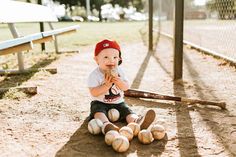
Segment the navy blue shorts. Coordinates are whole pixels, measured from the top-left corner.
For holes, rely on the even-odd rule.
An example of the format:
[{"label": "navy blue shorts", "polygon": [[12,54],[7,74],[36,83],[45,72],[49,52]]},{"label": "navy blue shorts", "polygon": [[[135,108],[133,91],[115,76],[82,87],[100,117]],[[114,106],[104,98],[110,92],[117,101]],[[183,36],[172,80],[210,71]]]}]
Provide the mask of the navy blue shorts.
[{"label": "navy blue shorts", "polygon": [[124,102],[117,104],[108,104],[98,101],[93,101],[91,102],[90,111],[90,116],[89,118],[90,120],[94,118],[94,114],[98,112],[103,112],[108,118],[108,111],[113,108],[117,109],[120,113],[120,116],[119,121],[124,121],[126,120],[126,116],[130,114],[135,114],[129,107],[125,102]]}]

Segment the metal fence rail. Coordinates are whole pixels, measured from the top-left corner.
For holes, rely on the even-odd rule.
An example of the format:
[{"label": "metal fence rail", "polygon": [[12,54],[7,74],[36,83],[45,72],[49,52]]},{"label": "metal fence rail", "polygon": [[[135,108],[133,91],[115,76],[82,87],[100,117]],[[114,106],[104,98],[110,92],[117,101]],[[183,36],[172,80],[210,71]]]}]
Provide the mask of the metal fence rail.
[{"label": "metal fence rail", "polygon": [[[196,48],[218,57],[223,58],[233,63],[236,63],[236,0],[209,0],[204,3],[197,3],[197,1],[185,0],[184,3],[184,42],[190,44]],[[154,30],[153,34],[154,39],[153,40],[155,44],[159,37],[159,33],[164,34],[168,34],[173,37],[173,31],[174,21],[173,17],[174,11],[174,5],[175,5],[173,0],[154,0],[153,5],[153,24]]]}]

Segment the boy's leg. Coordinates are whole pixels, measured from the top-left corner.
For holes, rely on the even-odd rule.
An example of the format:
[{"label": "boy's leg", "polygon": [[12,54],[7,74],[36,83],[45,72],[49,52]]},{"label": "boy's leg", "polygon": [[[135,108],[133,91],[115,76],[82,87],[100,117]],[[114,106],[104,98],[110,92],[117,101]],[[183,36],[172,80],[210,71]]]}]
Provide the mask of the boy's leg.
[{"label": "boy's leg", "polygon": [[136,114],[131,114],[127,115],[126,119],[127,123],[134,122],[138,123],[140,125],[140,129],[146,129],[152,124],[155,119],[156,115],[154,110],[150,109],[152,110],[148,110],[144,116],[140,116],[139,118]]},{"label": "boy's leg", "polygon": [[109,121],[106,115],[107,111],[110,108],[107,106],[108,105],[101,102],[96,101],[92,101],[91,103],[90,114],[90,118],[95,118],[101,120],[103,122],[104,132],[106,132],[110,130],[119,130],[119,127],[118,127],[110,122]]},{"label": "boy's leg", "polygon": [[147,129],[152,123],[155,119],[156,115],[154,110],[151,109],[147,111],[145,115],[143,116],[139,116],[132,111],[127,104],[123,102],[124,103],[122,103],[118,105],[116,105],[116,109],[118,109],[122,116],[123,118],[123,115],[126,120],[128,122],[126,123],[135,122],[139,124],[141,129]]},{"label": "boy's leg", "polygon": [[109,132],[107,131],[114,130],[119,131],[119,127],[110,122],[107,117],[103,112],[97,112],[94,114],[94,118],[98,119],[102,121],[104,126],[104,133]]},{"label": "boy's leg", "polygon": [[94,118],[97,119],[101,120],[103,123],[109,122],[109,121],[106,115],[102,112],[97,112],[94,114]]}]

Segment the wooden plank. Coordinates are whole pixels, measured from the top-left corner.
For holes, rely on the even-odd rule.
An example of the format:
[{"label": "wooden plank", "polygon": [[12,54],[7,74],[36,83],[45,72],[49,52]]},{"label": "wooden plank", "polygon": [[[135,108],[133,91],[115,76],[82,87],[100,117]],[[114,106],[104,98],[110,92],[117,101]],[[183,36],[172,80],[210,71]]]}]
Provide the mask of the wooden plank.
[{"label": "wooden plank", "polygon": [[69,34],[74,33],[77,31],[75,30],[70,30],[56,34],[56,36],[61,35]]},{"label": "wooden plank", "polygon": [[32,44],[38,44],[47,42],[55,40],[55,38],[52,34],[52,36],[44,37],[40,39],[35,40],[31,41],[34,43]]},{"label": "wooden plank", "polygon": [[14,90],[19,91],[26,93],[27,94],[33,95],[37,94],[37,87],[35,86],[23,86],[21,87],[14,87],[4,88],[0,88],[0,94],[2,94],[11,90],[16,91]]},{"label": "wooden plank", "polygon": [[56,35],[63,34],[69,32],[69,33],[74,32],[80,28],[80,26],[78,25],[73,25],[75,26],[71,26],[63,28],[56,29],[48,31],[42,32],[43,37],[46,37],[52,35]]},{"label": "wooden plank", "polygon": [[14,1],[1,1],[0,10],[0,23],[9,23],[28,22],[57,22],[58,20],[56,16],[49,7],[44,6],[36,4],[22,2]]},{"label": "wooden plank", "polygon": [[26,69],[19,71],[21,70],[0,70],[0,75],[12,75],[25,74],[35,72],[43,71],[47,71],[51,73],[52,74],[56,74],[57,72],[57,68],[40,68],[36,69]]},{"label": "wooden plank", "polygon": [[26,43],[27,43],[33,40],[37,40],[43,38],[42,33],[37,33],[29,35],[23,37],[19,37],[14,39],[7,40],[2,42],[0,42],[0,50],[12,47]]},{"label": "wooden plank", "polygon": [[4,55],[17,52],[22,51],[29,50],[33,49],[33,45],[32,42],[28,42],[28,43],[23,44],[11,47],[5,49],[1,49],[0,52],[0,56],[3,55]]}]

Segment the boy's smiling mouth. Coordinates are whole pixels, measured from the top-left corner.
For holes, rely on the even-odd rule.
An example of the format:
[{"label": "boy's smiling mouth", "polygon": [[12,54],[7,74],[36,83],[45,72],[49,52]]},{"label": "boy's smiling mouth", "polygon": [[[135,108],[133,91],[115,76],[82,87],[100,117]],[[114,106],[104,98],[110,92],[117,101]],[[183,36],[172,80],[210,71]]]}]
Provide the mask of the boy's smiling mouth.
[{"label": "boy's smiling mouth", "polygon": [[109,65],[105,65],[109,68],[107,69],[111,69],[115,68],[115,65],[111,64],[113,65],[110,64]]}]

